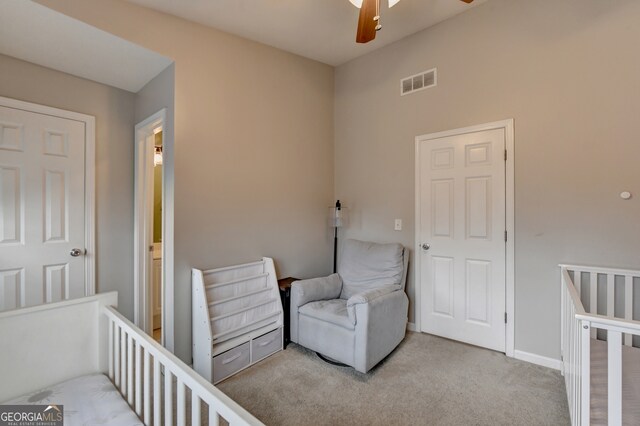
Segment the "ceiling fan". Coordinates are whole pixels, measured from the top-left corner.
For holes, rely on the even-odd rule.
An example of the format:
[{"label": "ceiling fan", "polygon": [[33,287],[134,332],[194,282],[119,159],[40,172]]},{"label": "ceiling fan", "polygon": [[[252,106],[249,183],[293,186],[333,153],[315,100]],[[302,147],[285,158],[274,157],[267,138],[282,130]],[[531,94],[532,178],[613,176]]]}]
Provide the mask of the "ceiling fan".
[{"label": "ceiling fan", "polygon": [[[357,31],[356,42],[359,43],[366,43],[375,39],[376,34],[382,27],[380,23],[380,0],[350,0],[350,2],[360,9]],[[389,9],[401,0],[388,0]],[[474,1],[472,0],[460,0],[468,4]]]}]

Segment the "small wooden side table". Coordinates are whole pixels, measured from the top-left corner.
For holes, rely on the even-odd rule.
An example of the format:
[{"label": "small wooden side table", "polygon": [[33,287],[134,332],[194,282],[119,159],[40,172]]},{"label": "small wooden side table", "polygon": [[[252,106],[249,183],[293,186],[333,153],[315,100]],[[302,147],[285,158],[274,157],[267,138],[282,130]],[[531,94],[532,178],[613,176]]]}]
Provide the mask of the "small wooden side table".
[{"label": "small wooden side table", "polygon": [[284,322],[283,348],[286,349],[286,347],[290,342],[290,301],[291,285],[294,281],[298,281],[299,279],[290,277],[286,277],[278,280],[278,284],[283,308]]}]

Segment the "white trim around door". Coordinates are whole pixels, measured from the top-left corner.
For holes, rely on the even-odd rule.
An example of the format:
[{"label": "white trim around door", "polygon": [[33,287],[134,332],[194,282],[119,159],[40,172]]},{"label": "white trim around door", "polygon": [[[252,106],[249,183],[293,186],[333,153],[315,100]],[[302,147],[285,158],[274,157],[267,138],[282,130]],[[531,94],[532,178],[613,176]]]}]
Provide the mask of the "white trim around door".
[{"label": "white trim around door", "polygon": [[[414,249],[416,253],[420,253],[421,248],[419,219],[421,215],[419,198],[421,193],[420,182],[420,154],[419,147],[421,142],[453,136],[498,129],[504,129],[505,135],[506,163],[505,168],[505,211],[506,215],[505,228],[507,232],[505,270],[506,289],[505,296],[505,311],[507,316],[505,341],[506,355],[513,358],[515,354],[515,254],[515,216],[514,203],[515,199],[514,172],[514,119],[509,119],[480,125],[423,135],[416,137],[415,160],[415,222]],[[421,331],[421,256],[416,255],[413,263],[415,282],[415,324],[417,331]]]},{"label": "white trim around door", "polygon": [[89,296],[96,293],[96,266],[95,211],[95,117],[85,114],[4,97],[0,97],[0,106],[72,120],[84,123],[85,129],[85,250],[85,294]]},{"label": "white trim around door", "polygon": [[[160,127],[164,130],[166,126],[166,107],[134,126],[135,128],[134,207],[134,323],[151,336],[153,332],[153,309],[151,297],[151,277],[152,269],[150,252],[153,242],[152,216],[153,208],[153,175],[154,171],[153,150],[153,142],[154,130]],[[167,227],[166,218],[163,213],[162,226],[162,275],[161,290],[162,322],[161,344],[165,345],[169,337],[167,333],[166,324],[171,320],[166,318],[166,308],[169,304],[168,299],[169,294],[173,294],[171,276],[167,274],[169,272],[167,254],[165,248],[172,247],[172,233],[166,236],[165,231]],[[162,210],[166,212],[164,195],[165,181],[164,172],[162,185],[163,191]]]}]

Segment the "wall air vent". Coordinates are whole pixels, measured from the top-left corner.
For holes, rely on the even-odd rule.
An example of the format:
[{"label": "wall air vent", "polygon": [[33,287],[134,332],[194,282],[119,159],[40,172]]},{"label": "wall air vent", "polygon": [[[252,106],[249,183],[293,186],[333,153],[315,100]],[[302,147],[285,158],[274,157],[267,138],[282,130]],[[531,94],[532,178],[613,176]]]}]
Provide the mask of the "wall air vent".
[{"label": "wall air vent", "polygon": [[433,87],[437,85],[437,69],[436,68],[405,78],[401,79],[401,96],[405,95]]}]

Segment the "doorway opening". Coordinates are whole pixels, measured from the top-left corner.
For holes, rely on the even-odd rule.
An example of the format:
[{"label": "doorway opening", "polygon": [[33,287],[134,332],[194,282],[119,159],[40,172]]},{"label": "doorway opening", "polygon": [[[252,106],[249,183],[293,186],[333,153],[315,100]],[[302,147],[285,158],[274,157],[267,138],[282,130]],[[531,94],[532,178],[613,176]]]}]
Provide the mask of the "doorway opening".
[{"label": "doorway opening", "polygon": [[152,318],[153,337],[156,341],[161,342],[162,330],[162,259],[162,188],[163,162],[163,130],[161,126],[154,130],[154,166],[153,189],[153,246],[151,284]]},{"label": "doorway opening", "polygon": [[164,197],[163,172],[163,131],[165,127],[166,113],[164,108],[136,126],[135,167],[135,186],[134,251],[135,255],[134,270],[134,301],[135,307],[134,320],[137,325],[161,344],[165,344],[164,309],[165,303],[164,254],[165,250],[163,201]]}]

